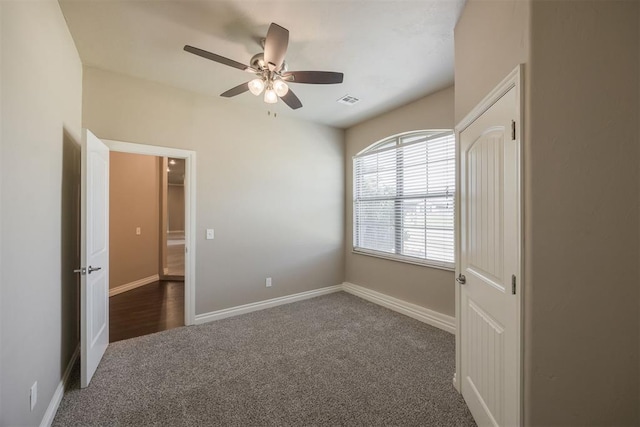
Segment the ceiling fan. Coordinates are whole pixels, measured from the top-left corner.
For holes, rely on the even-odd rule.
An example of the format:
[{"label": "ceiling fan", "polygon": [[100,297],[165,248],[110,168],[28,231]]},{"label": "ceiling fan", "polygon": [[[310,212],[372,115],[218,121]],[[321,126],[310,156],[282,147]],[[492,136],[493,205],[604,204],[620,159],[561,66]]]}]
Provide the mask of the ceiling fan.
[{"label": "ceiling fan", "polygon": [[335,84],[343,82],[343,73],[324,71],[289,71],[284,59],[287,51],[289,36],[290,31],[272,22],[263,43],[264,52],[253,55],[249,66],[227,58],[189,45],[184,46],[185,51],[222,64],[255,74],[257,77],[250,81],[239,85],[221,94],[224,97],[232,97],[249,91],[258,97],[264,89],[264,102],[272,104],[277,102],[280,97],[290,108],[295,109],[302,107],[301,101],[289,88],[287,83],[324,84]]}]

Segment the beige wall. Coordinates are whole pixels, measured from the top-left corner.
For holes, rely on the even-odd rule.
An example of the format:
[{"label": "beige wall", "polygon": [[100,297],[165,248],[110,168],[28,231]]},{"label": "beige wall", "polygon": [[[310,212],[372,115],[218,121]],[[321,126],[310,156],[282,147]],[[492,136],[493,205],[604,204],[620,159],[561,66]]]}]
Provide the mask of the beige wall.
[{"label": "beige wall", "polygon": [[351,282],[424,307],[452,316],[454,315],[454,273],[449,271],[378,258],[352,253],[353,217],[353,182],[352,157],[370,145],[386,137],[408,131],[424,129],[453,129],[454,99],[454,91],[451,87],[350,128],[346,131],[345,178],[345,205],[346,209],[345,224],[345,243],[346,281]]},{"label": "beige wall", "polygon": [[180,185],[169,185],[167,192],[168,216],[168,231],[185,231],[185,209],[184,186]]},{"label": "beige wall", "polygon": [[639,229],[638,196],[638,65],[637,2],[489,1],[469,0],[455,30],[456,56],[456,119],[460,119],[517,64],[526,60],[525,109],[525,342],[525,421],[527,425],[638,425],[638,237]]},{"label": "beige wall", "polygon": [[530,0],[468,0],[456,26],[454,35],[455,45],[455,123],[459,122],[505,77],[519,64],[528,62],[530,31]]},{"label": "beige wall", "polygon": [[[110,152],[110,237],[109,241],[110,247],[110,289],[141,279],[159,274],[160,244],[160,157],[114,152]],[[138,226],[141,230],[141,235],[135,234]]]},{"label": "beige wall", "polygon": [[[0,309],[2,343],[0,395],[0,425],[39,425],[70,358],[77,345],[77,277],[70,270],[77,267],[77,210],[78,146],[81,122],[82,70],[80,60],[57,2],[51,1],[11,2],[2,0],[0,7],[2,17],[0,38],[2,57],[1,72],[2,102],[1,191],[2,216],[0,226],[2,237],[0,244],[2,305]],[[38,380],[38,400],[33,412],[29,408],[29,388]]]},{"label": "beige wall", "polygon": [[[83,93],[83,124],[102,138],[195,150],[197,154],[196,261],[196,310],[198,314],[341,283],[344,279],[344,156],[343,131],[282,116],[268,116],[266,106],[257,99],[255,109],[236,106],[232,100],[198,95],[155,83],[85,67]],[[215,240],[205,240],[205,228],[215,228]],[[273,286],[267,289],[264,284],[266,277],[273,277]]]},{"label": "beige wall", "polygon": [[534,1],[532,12],[531,75],[530,105],[531,109],[531,180],[529,184],[530,204],[526,210],[531,222],[527,248],[531,287],[526,306],[530,327],[526,342],[530,350],[527,377],[528,422],[532,424],[577,424],[638,425],[638,284],[640,280],[638,268],[639,199],[637,151],[638,147],[638,20],[638,1],[578,1]]}]

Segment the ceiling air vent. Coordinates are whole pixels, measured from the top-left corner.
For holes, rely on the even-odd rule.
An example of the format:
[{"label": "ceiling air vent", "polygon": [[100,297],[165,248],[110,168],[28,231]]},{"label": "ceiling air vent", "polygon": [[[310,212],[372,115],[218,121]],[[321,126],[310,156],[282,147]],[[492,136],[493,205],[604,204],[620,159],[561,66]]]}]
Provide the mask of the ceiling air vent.
[{"label": "ceiling air vent", "polygon": [[347,105],[353,105],[359,102],[361,100],[351,95],[346,95],[337,100],[338,104],[339,103]]}]

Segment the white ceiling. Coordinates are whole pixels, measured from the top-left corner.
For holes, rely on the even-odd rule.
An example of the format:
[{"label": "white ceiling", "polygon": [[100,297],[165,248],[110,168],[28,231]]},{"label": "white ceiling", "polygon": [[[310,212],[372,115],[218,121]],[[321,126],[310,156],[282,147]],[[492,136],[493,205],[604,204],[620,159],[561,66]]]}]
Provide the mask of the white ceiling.
[{"label": "white ceiling", "polygon": [[[220,98],[221,102],[234,103],[344,128],[453,84],[453,29],[465,0],[369,0],[365,1],[285,0],[240,1],[236,0],[197,1],[191,0],[59,0],[83,64],[168,84],[192,91],[215,96],[249,79],[247,73],[183,52],[183,45],[189,44],[247,64],[253,55],[262,51],[259,40],[265,36],[271,21],[290,30],[289,48],[286,58],[290,70],[340,71],[345,74],[343,85],[290,85],[303,103],[304,107],[293,112],[282,102],[270,107],[248,92],[230,99]],[[336,100],[347,94],[360,98],[361,102],[352,106],[338,104]]]}]

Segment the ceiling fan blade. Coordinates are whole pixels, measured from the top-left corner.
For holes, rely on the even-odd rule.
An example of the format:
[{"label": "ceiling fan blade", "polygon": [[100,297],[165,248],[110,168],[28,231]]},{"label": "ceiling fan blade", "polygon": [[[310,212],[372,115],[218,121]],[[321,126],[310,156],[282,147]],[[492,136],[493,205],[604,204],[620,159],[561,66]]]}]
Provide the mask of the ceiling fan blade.
[{"label": "ceiling fan blade", "polygon": [[289,36],[289,31],[286,29],[274,23],[271,23],[266,37],[264,49],[264,59],[266,63],[271,71],[279,71],[282,67],[283,62],[287,51]]},{"label": "ceiling fan blade", "polygon": [[319,84],[337,84],[343,82],[343,73],[323,71],[293,71],[282,73],[283,79],[289,82],[296,83]]},{"label": "ceiling fan blade", "polygon": [[289,89],[286,94],[282,97],[280,98],[292,109],[297,109],[302,107],[302,104],[298,97],[295,95],[291,89]]},{"label": "ceiling fan blade", "polygon": [[236,96],[245,92],[249,90],[248,86],[248,82],[239,85],[221,94],[220,96],[225,97],[231,97]]},{"label": "ceiling fan blade", "polygon": [[245,70],[249,68],[248,66],[238,62],[221,56],[198,48],[189,45],[185,45],[184,50],[188,52],[202,57],[222,64],[242,70]]}]

